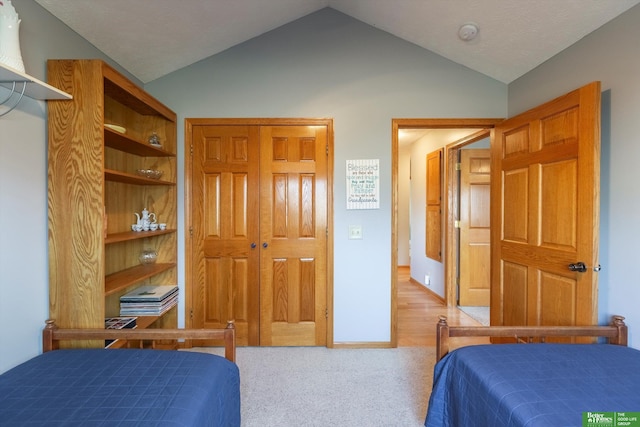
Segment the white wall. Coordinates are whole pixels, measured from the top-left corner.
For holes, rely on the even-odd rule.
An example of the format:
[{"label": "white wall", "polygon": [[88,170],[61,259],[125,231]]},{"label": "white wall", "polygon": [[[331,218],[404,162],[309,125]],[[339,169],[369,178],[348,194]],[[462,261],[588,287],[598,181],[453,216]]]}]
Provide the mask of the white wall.
[{"label": "white wall", "polygon": [[[180,167],[178,176],[182,176],[184,159],[182,120],[186,117],[329,117],[334,119],[335,134],[334,243],[334,338],[336,342],[388,342],[390,338],[391,227],[391,118],[422,117],[498,117],[506,115],[506,85],[461,66],[331,9],[325,9],[150,83],[145,88],[176,111],[180,118],[178,163]],[[381,159],[381,207],[376,210],[345,210],[345,161],[349,159]],[[363,240],[348,240],[347,233],[349,224],[360,224],[363,229]],[[179,274],[182,278],[184,269],[184,248],[180,248]],[[179,183],[179,200],[183,199],[183,179]],[[180,221],[185,217],[181,206]]]},{"label": "white wall", "polygon": [[[16,109],[0,119],[0,326],[0,373],[41,352],[41,331],[48,316],[47,204],[47,165],[46,106],[44,102],[25,98]],[[12,2],[21,19],[20,36],[22,56],[26,72],[41,80],[46,81],[46,59],[51,58],[108,58],[31,0],[20,0]],[[8,91],[0,88],[0,99],[4,99]],[[0,107],[0,112],[7,110]]]},{"label": "white wall", "polygon": [[602,323],[608,322],[613,314],[624,315],[630,328],[631,346],[640,348],[637,330],[640,326],[640,311],[637,306],[640,299],[640,282],[636,269],[640,260],[640,188],[637,184],[640,180],[640,144],[638,134],[638,118],[640,114],[640,58],[638,47],[640,39],[640,6],[636,6],[529,73],[509,85],[509,115],[512,116],[592,81],[599,80],[602,85],[602,124],[600,262],[603,268],[599,275],[599,318]]}]

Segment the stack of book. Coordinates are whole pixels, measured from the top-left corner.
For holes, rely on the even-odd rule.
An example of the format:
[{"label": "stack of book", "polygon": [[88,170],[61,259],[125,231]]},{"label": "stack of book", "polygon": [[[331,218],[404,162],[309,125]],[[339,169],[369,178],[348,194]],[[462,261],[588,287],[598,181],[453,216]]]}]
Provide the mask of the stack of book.
[{"label": "stack of book", "polygon": [[124,295],[120,298],[120,316],[157,316],[161,315],[176,305],[178,301],[178,286],[143,286],[131,292]]},{"label": "stack of book", "polygon": [[[105,318],[105,329],[121,329],[136,328],[137,324],[136,323],[137,320],[136,317],[112,317],[110,318]],[[111,347],[116,340],[105,340],[105,348]]]}]

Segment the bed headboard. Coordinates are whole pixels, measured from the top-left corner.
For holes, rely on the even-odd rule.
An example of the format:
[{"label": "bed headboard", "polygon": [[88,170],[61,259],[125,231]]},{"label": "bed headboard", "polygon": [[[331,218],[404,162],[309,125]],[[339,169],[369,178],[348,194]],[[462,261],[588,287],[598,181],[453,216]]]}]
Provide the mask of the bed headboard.
[{"label": "bed headboard", "polygon": [[624,346],[628,346],[628,331],[623,316],[614,315],[609,326],[448,326],[447,316],[439,316],[439,321],[437,325],[436,348],[436,361],[438,361],[449,352],[449,337],[505,337],[514,338],[516,342],[533,342],[536,337],[543,343],[547,337],[606,337],[609,343]]},{"label": "bed headboard", "polygon": [[224,342],[226,358],[234,363],[236,358],[236,343],[235,326],[233,320],[228,321],[226,328],[222,329],[107,329],[66,329],[58,328],[53,319],[48,319],[43,330],[43,352],[55,350],[59,348],[60,341],[86,340],[112,340],[116,339],[131,340],[146,340],[150,341],[187,339],[210,340],[219,340]]}]

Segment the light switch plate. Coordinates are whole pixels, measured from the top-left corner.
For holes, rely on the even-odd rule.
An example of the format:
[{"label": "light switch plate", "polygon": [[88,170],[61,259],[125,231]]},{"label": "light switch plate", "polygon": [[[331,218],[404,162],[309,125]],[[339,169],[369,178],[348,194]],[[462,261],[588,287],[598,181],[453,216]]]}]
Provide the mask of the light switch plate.
[{"label": "light switch plate", "polygon": [[362,226],[358,225],[350,225],[349,228],[349,239],[353,240],[356,239],[362,239]]}]

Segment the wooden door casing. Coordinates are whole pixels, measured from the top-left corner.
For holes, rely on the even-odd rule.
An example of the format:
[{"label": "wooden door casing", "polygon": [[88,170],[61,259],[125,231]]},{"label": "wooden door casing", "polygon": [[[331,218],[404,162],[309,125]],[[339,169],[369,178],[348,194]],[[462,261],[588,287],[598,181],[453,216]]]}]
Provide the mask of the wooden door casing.
[{"label": "wooden door casing", "polygon": [[[592,269],[598,263],[598,250],[600,143],[600,83],[594,82],[506,121],[496,127],[492,153],[492,203],[497,203],[492,212],[492,278],[491,325],[588,325],[597,323],[597,276]],[[569,271],[568,264],[583,261],[589,267],[585,273]]]},{"label": "wooden door casing", "polygon": [[489,149],[461,149],[460,198],[460,250],[459,299],[458,304],[462,306],[490,306],[490,176],[490,169],[491,161]]}]

